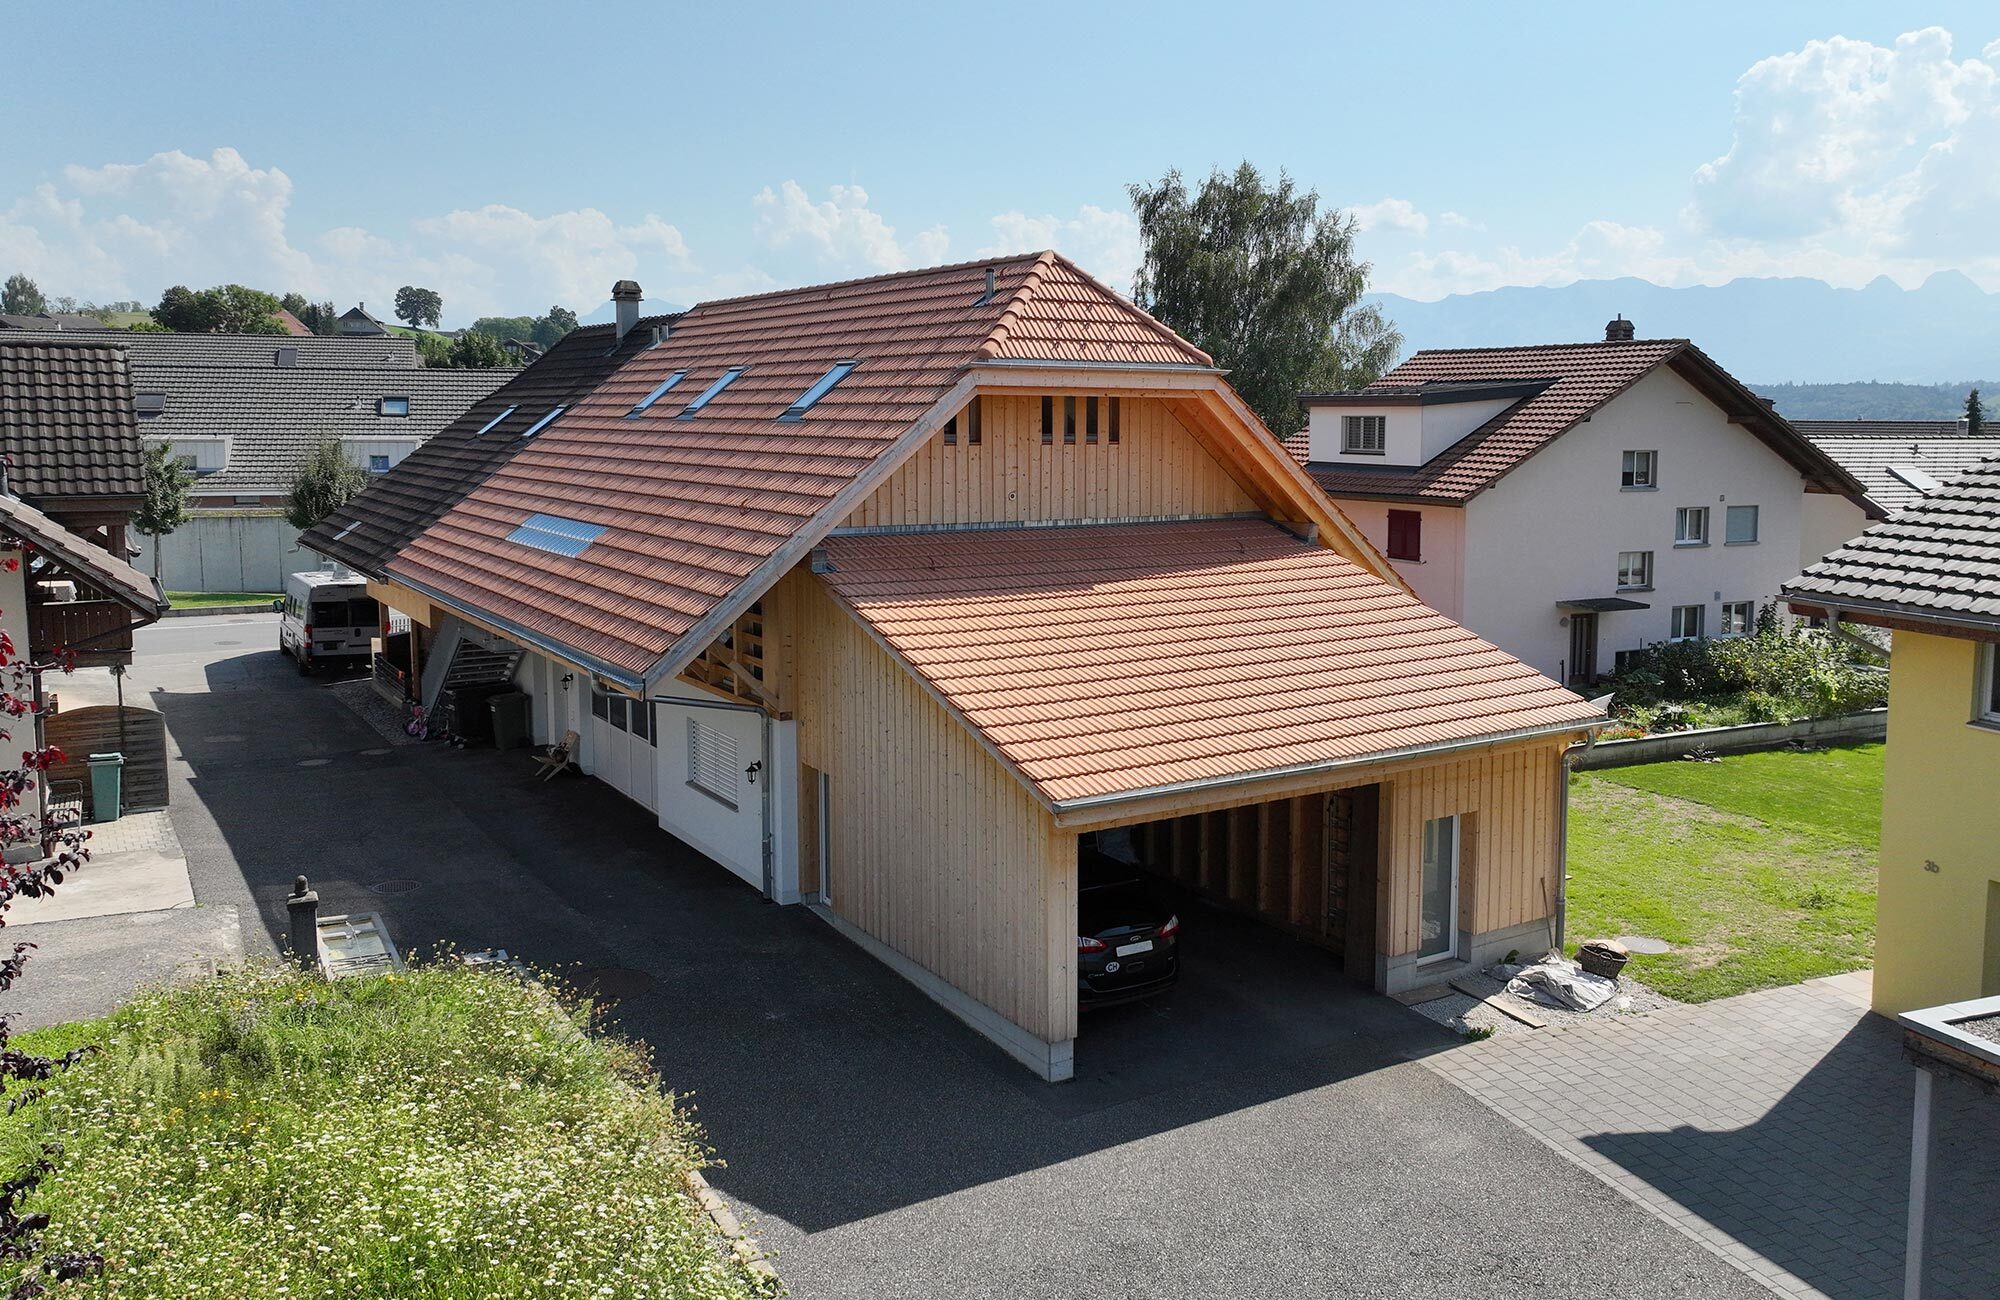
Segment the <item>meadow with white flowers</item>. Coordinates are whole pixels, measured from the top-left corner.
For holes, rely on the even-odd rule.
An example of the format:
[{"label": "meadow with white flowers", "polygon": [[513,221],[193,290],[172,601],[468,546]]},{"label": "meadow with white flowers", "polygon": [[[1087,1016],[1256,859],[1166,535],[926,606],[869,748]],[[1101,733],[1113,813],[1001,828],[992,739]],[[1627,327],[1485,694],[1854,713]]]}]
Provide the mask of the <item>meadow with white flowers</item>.
[{"label": "meadow with white flowers", "polygon": [[50,1296],[437,1298],[560,1296],[719,1298],[757,1295],[760,1284],[722,1244],[683,1181],[708,1158],[696,1125],[660,1086],[640,1048],[590,1032],[585,1013],[535,986],[443,961],[398,974],[330,982],[278,968],[251,969],[144,996],[108,1020],[43,1033],[104,1046],[0,1127],[0,1157],[16,1168],[50,1140],[63,1149],[28,1208],[52,1214],[45,1251],[99,1250],[107,1261],[101,1276],[50,1284]]}]

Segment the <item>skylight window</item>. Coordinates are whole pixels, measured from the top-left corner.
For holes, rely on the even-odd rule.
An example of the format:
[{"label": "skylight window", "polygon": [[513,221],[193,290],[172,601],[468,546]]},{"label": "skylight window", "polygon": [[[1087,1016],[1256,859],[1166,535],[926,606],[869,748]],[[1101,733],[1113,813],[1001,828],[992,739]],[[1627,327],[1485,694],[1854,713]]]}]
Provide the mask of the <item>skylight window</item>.
[{"label": "skylight window", "polygon": [[730,367],[715,381],[684,408],[677,418],[684,419],[690,418],[702,409],[745,371],[746,367]]},{"label": "skylight window", "polygon": [[505,539],[550,553],[573,558],[581,554],[607,529],[605,525],[592,524],[559,516],[536,513],[529,516]]},{"label": "skylight window", "polygon": [[625,418],[635,418],[647,410],[684,378],[687,372],[683,369],[674,372],[656,386],[628,411]]},{"label": "skylight window", "polygon": [[351,522],[345,526],[335,534],[333,540],[339,541],[344,539],[358,528],[360,522],[358,519]]},{"label": "skylight window", "polygon": [[135,410],[140,415],[155,415],[164,411],[166,403],[166,395],[161,392],[140,392],[135,396]]},{"label": "skylight window", "polygon": [[778,418],[782,421],[795,422],[801,420],[805,413],[858,366],[859,361],[842,361],[837,363],[808,389]]},{"label": "skylight window", "polygon": [[566,409],[566,405],[558,405],[538,420],[520,436],[524,439],[531,438],[559,416]]},{"label": "skylight window", "polygon": [[407,417],[410,412],[410,399],[406,396],[384,396],[378,399],[378,415],[385,417]]},{"label": "skylight window", "polygon": [[490,420],[475,433],[474,438],[479,437],[491,431],[510,416],[519,408],[515,405],[509,405]]},{"label": "skylight window", "polygon": [[1925,495],[1935,492],[1942,485],[1940,481],[1920,468],[1913,465],[1900,464],[1889,466],[1889,473],[1906,485]]}]

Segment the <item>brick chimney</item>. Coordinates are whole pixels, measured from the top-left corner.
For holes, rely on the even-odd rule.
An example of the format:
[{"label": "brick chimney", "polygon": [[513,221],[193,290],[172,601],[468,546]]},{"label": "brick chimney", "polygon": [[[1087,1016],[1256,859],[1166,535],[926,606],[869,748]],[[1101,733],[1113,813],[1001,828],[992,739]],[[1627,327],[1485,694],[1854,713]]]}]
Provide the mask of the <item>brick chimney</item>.
[{"label": "brick chimney", "polygon": [[1605,325],[1605,341],[1610,342],[1633,341],[1635,337],[1635,328],[1633,323],[1623,318],[1621,314]]},{"label": "brick chimney", "polygon": [[638,283],[631,280],[619,280],[614,285],[611,292],[616,312],[616,337],[621,340],[638,323],[642,293]]}]

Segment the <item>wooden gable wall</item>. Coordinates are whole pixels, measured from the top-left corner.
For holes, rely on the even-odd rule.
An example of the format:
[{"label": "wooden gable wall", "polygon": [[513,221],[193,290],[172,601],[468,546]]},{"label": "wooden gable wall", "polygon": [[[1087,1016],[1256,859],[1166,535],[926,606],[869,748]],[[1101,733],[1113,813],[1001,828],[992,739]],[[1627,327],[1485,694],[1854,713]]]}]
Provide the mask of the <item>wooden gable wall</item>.
[{"label": "wooden gable wall", "polygon": [[[1043,443],[1041,394],[979,396],[978,443],[973,444],[969,410],[958,417],[955,428],[935,434],[843,522],[847,528],[1226,515],[1254,512],[1259,508],[1235,477],[1194,437],[1161,398],[1128,396],[1119,399],[1119,442],[1110,442],[1110,397],[1098,397],[1097,442],[1087,442],[1089,393],[1053,393],[1053,440]],[[1065,442],[1065,396],[1076,400],[1075,443]]]}]

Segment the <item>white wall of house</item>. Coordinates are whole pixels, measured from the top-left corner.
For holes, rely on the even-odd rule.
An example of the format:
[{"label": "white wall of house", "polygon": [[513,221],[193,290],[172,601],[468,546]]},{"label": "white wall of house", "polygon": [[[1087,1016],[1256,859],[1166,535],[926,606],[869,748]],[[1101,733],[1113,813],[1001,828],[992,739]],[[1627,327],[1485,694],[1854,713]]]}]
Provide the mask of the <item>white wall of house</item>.
[{"label": "white wall of house", "polygon": [[1336,503],[1370,542],[1387,556],[1389,539],[1388,512],[1393,509],[1419,513],[1421,534],[1420,558],[1416,561],[1391,559],[1391,564],[1424,603],[1456,621],[1463,621],[1465,529],[1465,512],[1457,507],[1427,506],[1341,498]]},{"label": "white wall of house", "polygon": [[[21,561],[11,571],[0,566],[0,626],[14,646],[14,656],[21,661],[27,661],[31,649],[27,622],[26,583],[26,564],[21,552],[15,548],[0,548],[0,564],[7,560]],[[12,690],[12,680],[0,680],[0,685]]]},{"label": "white wall of house", "polygon": [[359,468],[376,472],[385,472],[413,452],[423,442],[420,438],[370,435],[347,436],[342,440],[349,462]]},{"label": "white wall of house", "polygon": [[[1308,408],[1309,459],[1337,464],[1415,466],[1436,456],[1512,404],[1515,399],[1490,399],[1477,401],[1417,403],[1391,403],[1375,406],[1342,404],[1314,406]],[[1362,453],[1350,454],[1343,450],[1343,417],[1378,415],[1385,418],[1385,446],[1383,454]]]},{"label": "white wall of house", "polygon": [[1865,531],[1869,522],[1861,507],[1846,497],[1827,493],[1810,493],[1805,496],[1802,509],[1801,549],[1799,568],[1803,569],[1817,563],[1832,551],[1848,543]]},{"label": "white wall of house", "polygon": [[[765,794],[780,765],[765,749],[765,717],[760,711],[727,706],[714,695],[673,682],[656,689],[655,713],[659,736],[655,769],[657,814],[662,827],[761,891],[764,887]],[[717,737],[731,749],[727,760],[698,779],[692,767],[694,726],[706,729],[710,742]]]},{"label": "white wall of house", "polygon": [[[1699,604],[1709,636],[1719,632],[1723,602],[1768,602],[1800,566],[1804,488],[1798,471],[1670,370],[1662,368],[1650,374],[1471,501],[1465,509],[1464,624],[1538,669],[1562,681],[1569,650],[1567,620],[1556,601],[1619,595],[1648,604],[1647,610],[1606,613],[1599,618],[1599,671],[1610,672],[1616,652],[1668,639],[1673,607]],[[1657,450],[1657,487],[1646,491],[1621,489],[1622,453],[1627,450]],[[1618,591],[1619,553],[1626,551],[1653,552],[1652,590]],[[1710,541],[1706,546],[1676,547],[1676,508],[1708,506]],[[1748,545],[1725,545],[1726,507],[1758,506],[1758,542]]]}]

